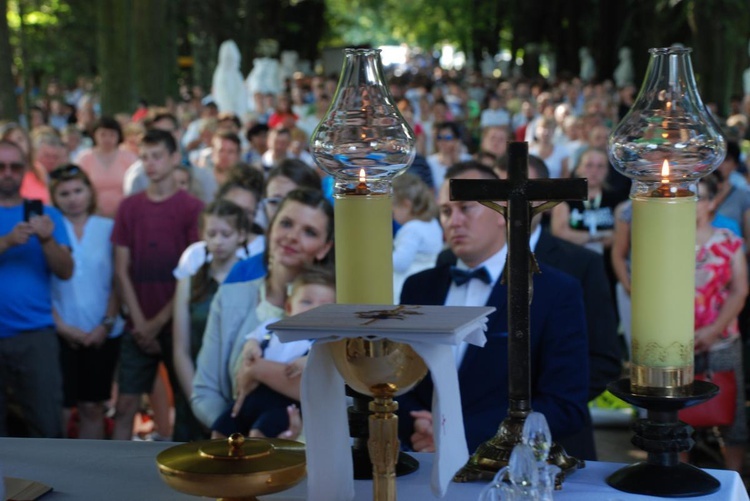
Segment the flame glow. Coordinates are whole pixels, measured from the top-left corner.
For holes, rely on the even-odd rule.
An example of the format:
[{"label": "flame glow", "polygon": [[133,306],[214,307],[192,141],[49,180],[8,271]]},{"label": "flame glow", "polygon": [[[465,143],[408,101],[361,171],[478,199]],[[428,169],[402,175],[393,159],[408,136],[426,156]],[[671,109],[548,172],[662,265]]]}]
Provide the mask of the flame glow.
[{"label": "flame glow", "polygon": [[662,166],[661,174],[663,179],[662,178],[662,183],[666,183],[668,182],[668,178],[670,174],[670,169],[669,165],[668,160],[665,159]]}]

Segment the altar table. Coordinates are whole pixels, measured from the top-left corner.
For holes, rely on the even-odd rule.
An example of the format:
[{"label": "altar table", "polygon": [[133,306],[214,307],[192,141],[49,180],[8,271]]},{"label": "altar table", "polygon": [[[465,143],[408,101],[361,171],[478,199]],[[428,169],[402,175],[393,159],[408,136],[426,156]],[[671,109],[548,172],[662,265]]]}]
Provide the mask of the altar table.
[{"label": "altar table", "polygon": [[[42,501],[84,500],[89,501],[177,501],[202,499],[174,491],[160,479],[155,460],[159,451],[177,444],[161,442],[146,442],[11,438],[0,438],[0,470],[4,476],[17,477],[35,480],[52,486],[54,490],[42,497]],[[636,501],[664,499],[624,493],[610,488],[604,481],[605,477],[623,465],[614,463],[588,462],[586,468],[576,472],[565,481],[563,489],[554,494],[555,501]],[[423,501],[435,499],[428,488],[433,455],[429,454],[415,454],[421,465],[417,472],[397,479],[398,496],[401,501]],[[721,482],[721,490],[713,495],[680,499],[708,501],[749,501],[748,495],[738,473],[724,470],[707,470]],[[476,501],[484,483],[451,484],[445,499],[451,501]],[[306,500],[304,481],[290,490],[259,498],[264,501],[297,501]],[[372,500],[372,483],[368,481],[355,481],[356,500]]]}]

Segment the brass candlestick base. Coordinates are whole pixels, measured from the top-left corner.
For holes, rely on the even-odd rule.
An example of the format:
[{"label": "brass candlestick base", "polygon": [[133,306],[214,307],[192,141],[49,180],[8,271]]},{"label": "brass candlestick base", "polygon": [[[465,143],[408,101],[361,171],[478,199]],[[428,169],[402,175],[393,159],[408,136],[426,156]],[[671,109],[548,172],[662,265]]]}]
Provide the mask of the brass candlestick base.
[{"label": "brass candlestick base", "polygon": [[396,501],[396,464],[399,451],[398,428],[398,419],[394,413],[398,408],[398,404],[393,401],[393,397],[409,390],[427,374],[427,368],[423,360],[408,344],[395,342],[386,339],[370,340],[362,338],[349,338],[331,343],[331,351],[335,365],[347,384],[357,392],[375,397],[369,406],[373,414],[369,418],[369,433],[368,448],[373,468],[373,499],[380,501]]},{"label": "brass candlestick base", "polygon": [[[491,481],[500,469],[509,465],[512,451],[515,446],[522,442],[522,432],[528,411],[509,411],[508,417],[501,423],[497,433],[494,437],[480,445],[466,464],[454,477],[454,482]],[[548,462],[557,466],[561,469],[561,474],[556,477],[556,489],[560,489],[565,476],[585,466],[585,462],[567,455],[563,447],[555,443],[551,448]]]}]

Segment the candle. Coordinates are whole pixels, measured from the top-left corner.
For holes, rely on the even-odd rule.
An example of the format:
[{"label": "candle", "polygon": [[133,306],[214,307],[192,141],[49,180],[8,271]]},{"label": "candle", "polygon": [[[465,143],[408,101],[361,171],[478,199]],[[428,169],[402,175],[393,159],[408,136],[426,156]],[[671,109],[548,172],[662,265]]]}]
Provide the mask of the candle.
[{"label": "candle", "polygon": [[669,164],[665,161],[662,170],[662,184],[652,192],[633,196],[632,244],[631,249],[632,353],[632,388],[637,393],[661,393],[673,395],[686,391],[693,379],[693,367],[696,198],[691,191],[669,187]]},{"label": "candle", "polygon": [[369,189],[362,172],[359,183],[356,188],[336,195],[334,208],[335,212],[336,271],[337,303],[353,304],[357,303],[380,304],[393,304],[392,219],[392,200],[390,192],[376,193]]}]

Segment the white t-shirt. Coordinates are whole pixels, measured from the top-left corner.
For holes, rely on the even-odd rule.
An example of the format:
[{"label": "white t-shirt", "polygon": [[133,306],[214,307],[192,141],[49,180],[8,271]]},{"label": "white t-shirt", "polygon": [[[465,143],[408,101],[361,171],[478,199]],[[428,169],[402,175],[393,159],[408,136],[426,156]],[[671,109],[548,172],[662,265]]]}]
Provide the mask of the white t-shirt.
[{"label": "white t-shirt", "polygon": [[394,298],[398,301],[404,281],[411,275],[434,266],[438,255],[443,247],[443,236],[442,229],[436,218],[429,221],[413,220],[406,223],[398,230],[394,240],[393,258],[394,276]]},{"label": "white t-shirt", "polygon": [[[203,264],[212,262],[212,256],[206,252],[206,241],[198,241],[188,246],[182,254],[177,266],[173,271],[173,275],[177,280],[192,276],[198,271]],[[237,258],[244,259],[263,252],[265,247],[265,236],[259,235],[251,242],[246,247],[238,248],[236,252]]]},{"label": "white t-shirt", "polygon": [[[112,288],[113,264],[112,244],[110,238],[114,223],[112,219],[92,215],[87,220],[80,241],[76,236],[72,225],[67,219],[63,219],[70,243],[74,262],[73,276],[66,281],[53,276],[51,280],[51,293],[53,307],[62,320],[67,324],[88,332],[101,324],[107,312],[108,302]],[[124,322],[119,316],[108,337],[118,337],[122,332]]]},{"label": "white t-shirt", "polygon": [[300,357],[305,355],[310,349],[313,341],[303,340],[286,343],[281,343],[276,335],[268,332],[267,326],[282,319],[279,318],[272,318],[262,323],[254,330],[245,336],[245,340],[256,339],[260,345],[267,336],[268,338],[268,344],[263,353],[263,358],[267,360],[282,363],[289,363]]}]

